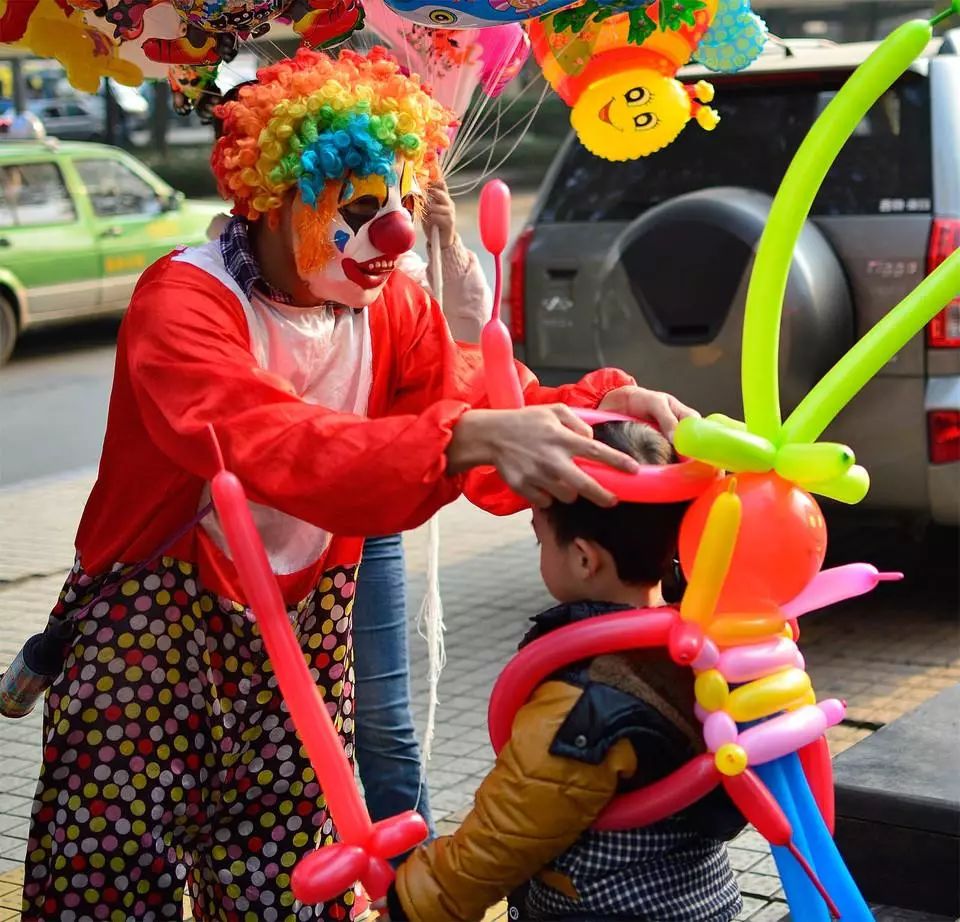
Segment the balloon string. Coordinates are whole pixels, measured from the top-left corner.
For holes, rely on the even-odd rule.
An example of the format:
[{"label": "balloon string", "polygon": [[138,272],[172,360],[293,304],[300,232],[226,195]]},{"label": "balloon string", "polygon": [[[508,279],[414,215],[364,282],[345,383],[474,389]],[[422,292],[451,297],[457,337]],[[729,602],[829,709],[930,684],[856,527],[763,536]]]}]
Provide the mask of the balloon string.
[{"label": "balloon string", "polygon": [[818,877],[816,873],[792,839],[785,844],[787,849],[796,861],[824,901],[832,919],[839,920],[841,916],[839,911],[825,887]]}]

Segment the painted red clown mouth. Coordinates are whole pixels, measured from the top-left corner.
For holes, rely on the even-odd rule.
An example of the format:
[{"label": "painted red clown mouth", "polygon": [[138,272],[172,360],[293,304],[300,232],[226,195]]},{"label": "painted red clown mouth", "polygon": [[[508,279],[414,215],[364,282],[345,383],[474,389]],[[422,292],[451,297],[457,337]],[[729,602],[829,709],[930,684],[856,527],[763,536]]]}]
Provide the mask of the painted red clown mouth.
[{"label": "painted red clown mouth", "polygon": [[342,262],[343,273],[352,282],[365,290],[375,289],[385,284],[389,277],[396,267],[396,260],[382,257],[360,263],[350,258],[345,258]]}]

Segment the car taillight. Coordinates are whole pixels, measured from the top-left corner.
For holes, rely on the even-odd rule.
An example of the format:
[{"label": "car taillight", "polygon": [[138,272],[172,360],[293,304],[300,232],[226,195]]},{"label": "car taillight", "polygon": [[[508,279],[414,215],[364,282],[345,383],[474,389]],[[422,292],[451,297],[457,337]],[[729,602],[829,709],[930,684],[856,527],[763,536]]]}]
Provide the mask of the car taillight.
[{"label": "car taillight", "polygon": [[928,413],[929,458],[932,464],[941,464],[960,461],[960,410],[936,410]]},{"label": "car taillight", "polygon": [[528,227],[522,231],[516,240],[510,253],[509,264],[509,280],[507,304],[509,308],[509,327],[512,339],[515,344],[522,344],[525,340],[525,275],[527,254],[533,235],[533,227]]},{"label": "car taillight", "polygon": [[[927,343],[930,348],[960,348],[960,297],[956,297],[927,326]],[[927,272],[931,272],[956,250],[960,247],[960,219],[934,219],[929,246]]]}]

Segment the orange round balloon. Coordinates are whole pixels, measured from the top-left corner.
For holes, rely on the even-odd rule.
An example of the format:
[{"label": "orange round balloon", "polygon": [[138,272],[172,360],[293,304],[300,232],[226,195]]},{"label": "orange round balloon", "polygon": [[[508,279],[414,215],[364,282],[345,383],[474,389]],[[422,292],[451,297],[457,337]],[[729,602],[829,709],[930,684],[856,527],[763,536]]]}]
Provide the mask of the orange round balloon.
[{"label": "orange round balloon", "polygon": [[[826,527],[820,508],[811,496],[773,473],[748,474],[736,476],[736,493],[742,501],[742,519],[730,568],[719,600],[718,612],[753,611],[760,604],[772,602],[780,606],[796,597],[821,568],[825,556],[827,541]],[[726,477],[699,497],[687,512],[681,527],[679,545],[681,565],[688,580],[710,507],[717,496],[728,489],[731,477]]]}]

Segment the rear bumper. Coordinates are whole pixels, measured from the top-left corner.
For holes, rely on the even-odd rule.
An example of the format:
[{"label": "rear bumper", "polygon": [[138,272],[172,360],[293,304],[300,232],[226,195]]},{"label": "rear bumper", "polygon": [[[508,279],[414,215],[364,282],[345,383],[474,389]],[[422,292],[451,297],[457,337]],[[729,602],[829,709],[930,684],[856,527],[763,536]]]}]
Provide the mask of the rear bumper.
[{"label": "rear bumper", "polygon": [[[960,462],[946,464],[930,465],[928,471],[928,481],[932,520],[938,524],[955,526],[960,525]],[[925,413],[935,410],[960,410],[960,375],[933,377],[928,380],[925,399]]]}]

